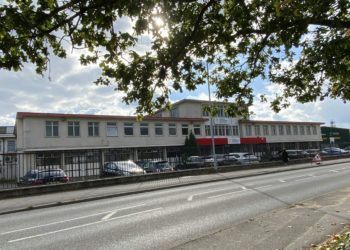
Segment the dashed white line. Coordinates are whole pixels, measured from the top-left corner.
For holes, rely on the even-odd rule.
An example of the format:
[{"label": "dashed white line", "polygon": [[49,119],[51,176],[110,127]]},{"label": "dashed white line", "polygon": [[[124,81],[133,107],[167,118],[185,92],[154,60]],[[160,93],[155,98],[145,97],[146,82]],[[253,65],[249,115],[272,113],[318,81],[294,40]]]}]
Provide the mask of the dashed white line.
[{"label": "dashed white line", "polygon": [[75,229],[89,226],[98,224],[115,220],[132,216],[138,215],[155,211],[162,209],[161,207],[153,209],[152,209],[134,213],[121,216],[110,219],[104,220],[102,222],[102,220],[94,222],[84,224],[71,227],[58,230],[44,233],[30,236],[16,239],[8,241],[8,243],[12,243],[25,240],[31,239],[35,238],[49,235],[57,233],[71,230]]},{"label": "dashed white line", "polygon": [[251,189],[258,189],[274,186],[272,185],[267,185],[263,186],[254,188]]},{"label": "dashed white line", "polygon": [[[218,189],[205,192],[203,192],[191,195],[188,197],[187,201],[192,201],[193,199],[193,197],[198,196],[205,194],[216,192],[227,190],[229,188],[224,188],[226,189]],[[241,188],[243,189],[247,189],[246,188],[242,186]]]},{"label": "dashed white line", "polygon": [[39,225],[25,228],[9,231],[1,233],[0,235],[4,235],[22,231],[28,230],[41,227],[53,225],[67,222],[77,220],[86,218],[100,215],[108,213],[111,213],[128,209],[139,207],[146,205],[147,204],[138,204],[138,205],[122,208],[115,210],[107,211],[93,214],[79,217],[65,220],[55,222],[44,224]]},{"label": "dashed white line", "polygon": [[285,183],[287,181],[283,180],[279,180],[280,182]]},{"label": "dashed white line", "polygon": [[224,196],[231,195],[233,194],[247,191],[249,189],[245,189],[245,190],[236,191],[222,194],[208,197],[208,199],[210,199]]}]

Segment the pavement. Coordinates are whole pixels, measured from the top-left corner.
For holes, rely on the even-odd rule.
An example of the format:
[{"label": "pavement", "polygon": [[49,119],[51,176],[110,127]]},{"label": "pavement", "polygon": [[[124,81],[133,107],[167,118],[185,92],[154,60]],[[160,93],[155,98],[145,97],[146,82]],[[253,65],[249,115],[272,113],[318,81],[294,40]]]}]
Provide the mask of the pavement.
[{"label": "pavement", "polygon": [[[111,186],[70,191],[60,192],[7,199],[2,199],[0,203],[0,215],[30,210],[77,203],[82,202],[128,195],[164,189],[174,188],[179,186],[192,185],[203,183],[207,183],[224,180],[231,179],[281,172],[314,167],[318,167],[320,165],[309,163],[302,163],[304,164],[287,165],[283,165],[275,167],[250,169],[223,173],[210,174],[206,175],[186,176],[176,178],[172,178],[129,184],[123,184]],[[341,159],[329,160],[321,162],[321,165],[334,165],[334,164],[350,162],[350,158],[343,158]]]}]

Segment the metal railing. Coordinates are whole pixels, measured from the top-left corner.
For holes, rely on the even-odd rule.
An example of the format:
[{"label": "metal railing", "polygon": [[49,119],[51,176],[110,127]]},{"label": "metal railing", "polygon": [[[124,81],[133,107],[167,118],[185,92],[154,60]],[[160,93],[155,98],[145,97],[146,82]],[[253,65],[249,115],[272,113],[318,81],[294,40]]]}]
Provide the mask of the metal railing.
[{"label": "metal railing", "polygon": [[[22,185],[29,185],[46,184],[54,182],[80,181],[85,180],[98,179],[107,176],[120,176],[141,175],[145,174],[171,171],[212,166],[211,162],[206,159],[195,161],[187,161],[182,158],[180,153],[176,155],[174,154],[161,157],[159,153],[152,154],[148,153],[136,155],[134,149],[116,149],[114,150],[98,149],[96,150],[60,151],[33,153],[14,153],[0,154],[0,189],[11,189],[16,188]],[[271,152],[270,147],[260,145],[254,149],[253,154],[258,157],[259,161],[268,161],[272,160],[271,155],[276,152]],[[224,164],[234,165],[235,163],[231,161],[224,161]],[[61,169],[62,172],[56,171]],[[254,159],[253,163],[257,163]]]}]

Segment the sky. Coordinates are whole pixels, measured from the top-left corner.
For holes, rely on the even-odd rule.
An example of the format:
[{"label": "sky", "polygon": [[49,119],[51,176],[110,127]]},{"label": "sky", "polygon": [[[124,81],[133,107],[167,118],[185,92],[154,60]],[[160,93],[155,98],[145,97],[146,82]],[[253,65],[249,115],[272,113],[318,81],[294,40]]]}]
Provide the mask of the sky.
[{"label": "sky", "polygon": [[[23,70],[18,72],[12,72],[0,69],[0,125],[14,125],[17,112],[73,113],[88,114],[127,115],[134,115],[136,104],[126,105],[122,101],[123,93],[115,92],[114,87],[96,86],[93,82],[100,74],[100,69],[95,65],[81,66],[78,60],[79,56],[78,52],[69,53],[67,59],[51,58],[50,75],[47,71],[45,76],[36,75],[34,66],[30,64],[25,64]],[[322,102],[303,104],[295,102],[288,108],[276,114],[269,107],[269,103],[261,103],[257,100],[250,109],[254,114],[250,119],[261,120],[323,122],[328,127],[333,120],[336,127],[345,128],[350,128],[350,103],[344,103],[340,100],[327,99]],[[185,98],[192,99],[208,100],[208,87],[203,85],[195,91],[179,93],[175,92],[170,96],[171,101],[175,102]],[[279,88],[264,80],[258,80],[253,84],[256,97],[263,93],[268,97],[273,97]],[[122,19],[118,25],[124,29],[130,29],[131,23],[126,19]],[[144,44],[140,44],[138,50],[145,50],[150,40],[144,38]]]}]

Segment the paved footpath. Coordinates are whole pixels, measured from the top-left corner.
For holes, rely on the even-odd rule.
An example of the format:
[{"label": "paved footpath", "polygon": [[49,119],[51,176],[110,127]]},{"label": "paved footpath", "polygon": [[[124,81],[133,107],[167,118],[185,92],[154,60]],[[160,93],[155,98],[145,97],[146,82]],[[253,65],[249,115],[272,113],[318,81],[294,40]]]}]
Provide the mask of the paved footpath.
[{"label": "paved footpath", "polygon": [[[129,184],[122,184],[111,186],[78,190],[53,193],[38,195],[15,198],[3,199],[0,203],[0,215],[10,213],[28,210],[62,205],[94,200],[114,197],[163,189],[180,186],[211,182],[228,179],[240,178],[250,176],[266,174],[313,167],[317,167],[317,165],[309,163],[299,164],[266,168],[257,168],[224,173],[219,173],[206,175],[190,176],[185,176],[177,178],[173,178]],[[322,162],[322,165],[328,165],[347,162],[350,162],[350,158],[345,158],[341,159],[331,160]]]}]

